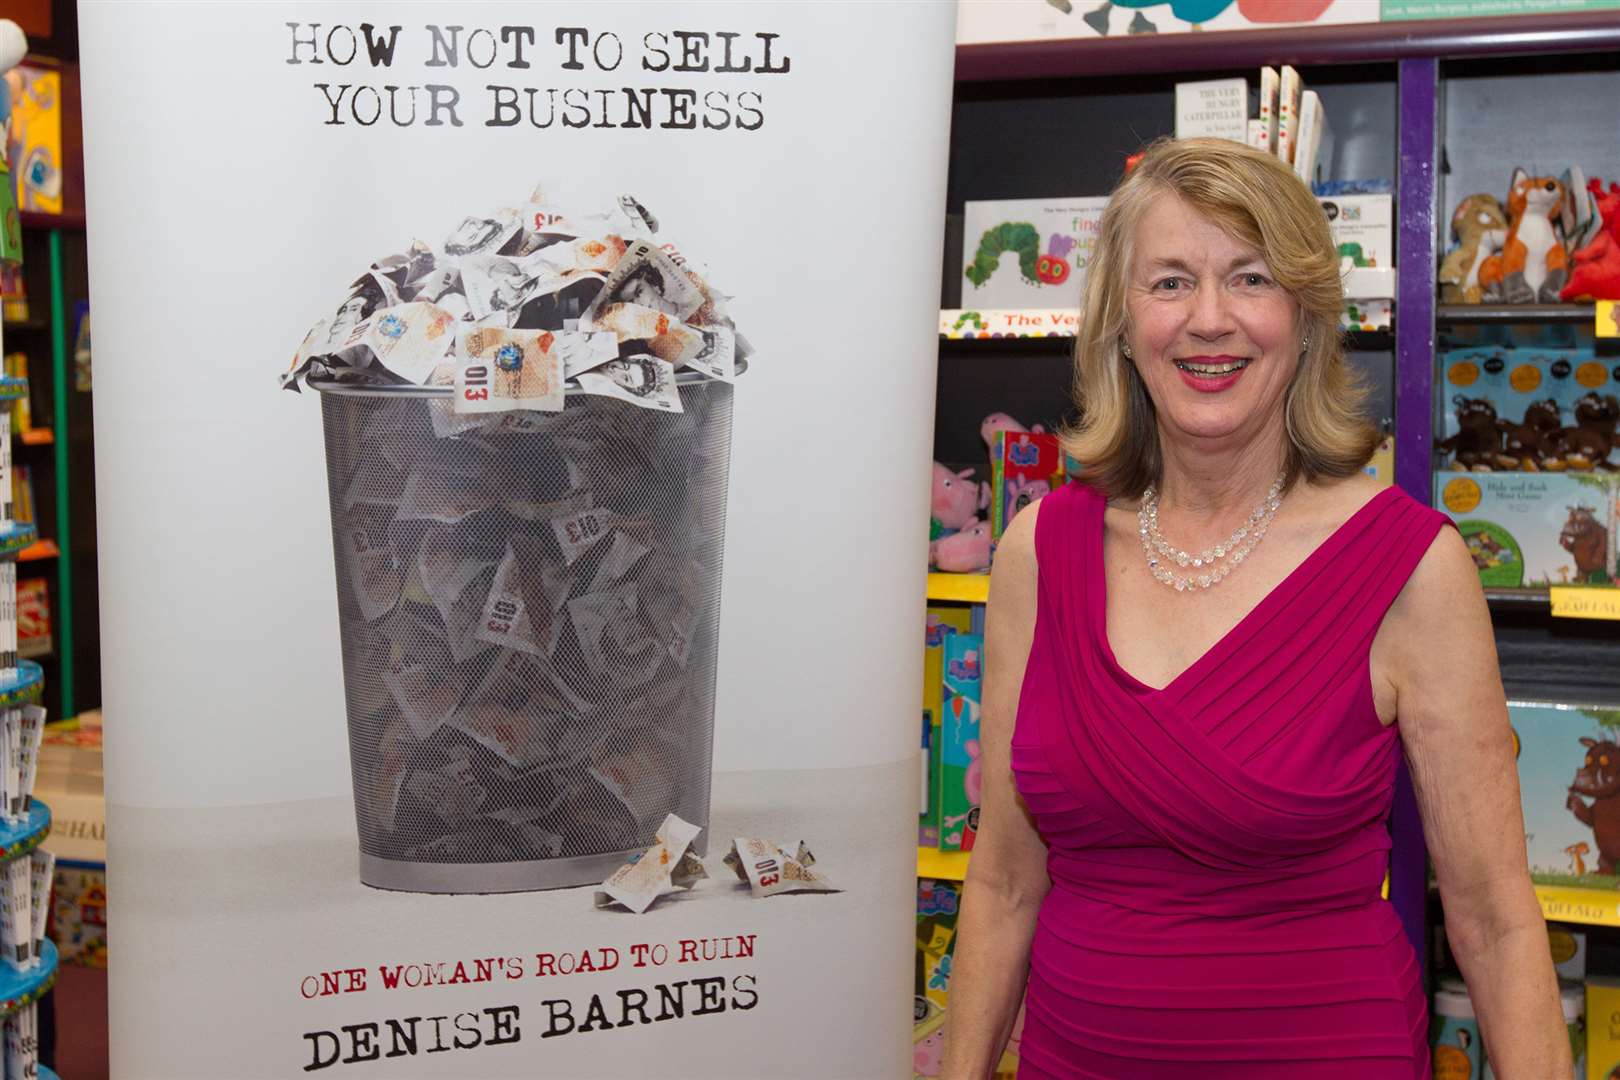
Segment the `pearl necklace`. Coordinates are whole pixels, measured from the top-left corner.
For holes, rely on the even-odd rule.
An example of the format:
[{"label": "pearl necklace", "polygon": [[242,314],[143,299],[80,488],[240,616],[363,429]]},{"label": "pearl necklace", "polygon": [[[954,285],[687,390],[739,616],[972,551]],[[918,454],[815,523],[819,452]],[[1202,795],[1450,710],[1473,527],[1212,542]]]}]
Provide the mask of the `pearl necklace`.
[{"label": "pearl necklace", "polygon": [[[1207,589],[1221,582],[1237,566],[1241,564],[1263,537],[1280,506],[1285,474],[1279,474],[1261,503],[1228,539],[1195,555],[1172,546],[1158,530],[1159,493],[1151,484],[1143,494],[1138,514],[1139,534],[1150,572],[1160,582],[1181,592],[1195,588]],[[1169,563],[1199,572],[1180,576],[1170,568]]]}]

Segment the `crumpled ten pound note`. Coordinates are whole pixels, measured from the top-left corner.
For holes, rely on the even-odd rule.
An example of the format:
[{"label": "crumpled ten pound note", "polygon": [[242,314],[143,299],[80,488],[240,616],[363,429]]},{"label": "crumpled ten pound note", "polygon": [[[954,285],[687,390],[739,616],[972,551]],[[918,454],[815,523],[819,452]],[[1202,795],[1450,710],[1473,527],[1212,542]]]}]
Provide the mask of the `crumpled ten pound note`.
[{"label": "crumpled ten pound note", "polygon": [[723,860],[737,875],[740,880],[747,882],[754,897],[758,898],[793,892],[835,892],[842,891],[829,883],[822,875],[812,869],[815,860],[809,849],[801,842],[795,855],[790,855],[773,842],[755,838],[736,838]]},{"label": "crumpled ten pound note", "polygon": [[708,876],[699,858],[688,849],[701,830],[701,826],[692,825],[670,812],[659,827],[652,845],[642,854],[618,869],[604,882],[595,896],[596,907],[605,907],[617,904],[639,914],[645,912],[658,897],[674,891],[690,889],[696,882]]}]

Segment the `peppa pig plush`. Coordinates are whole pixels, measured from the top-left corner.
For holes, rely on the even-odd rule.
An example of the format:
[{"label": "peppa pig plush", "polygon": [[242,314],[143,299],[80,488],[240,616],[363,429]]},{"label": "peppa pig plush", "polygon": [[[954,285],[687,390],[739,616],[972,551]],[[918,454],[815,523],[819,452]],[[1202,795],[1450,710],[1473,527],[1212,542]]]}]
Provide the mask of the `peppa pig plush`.
[{"label": "peppa pig plush", "polygon": [[930,563],[934,568],[946,573],[971,573],[988,569],[991,561],[990,524],[974,516],[957,533],[930,542]]},{"label": "peppa pig plush", "polygon": [[1044,427],[1038,423],[1031,429],[1006,413],[997,411],[987,415],[981,423],[980,433],[988,451],[993,446],[994,436],[997,432],[1006,431],[1022,433],[1027,432],[1044,433]]},{"label": "peppa pig plush", "polygon": [[931,539],[937,539],[948,533],[963,529],[976,516],[978,511],[987,508],[990,502],[990,486],[986,483],[972,480],[973,469],[965,469],[955,473],[936,461],[932,467],[932,479],[930,513],[934,526],[931,530]]}]

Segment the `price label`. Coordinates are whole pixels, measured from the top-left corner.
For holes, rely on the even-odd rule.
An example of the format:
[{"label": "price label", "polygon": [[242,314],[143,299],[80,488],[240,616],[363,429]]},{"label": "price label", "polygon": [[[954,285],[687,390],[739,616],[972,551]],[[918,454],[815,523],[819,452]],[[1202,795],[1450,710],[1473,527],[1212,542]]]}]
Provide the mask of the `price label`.
[{"label": "price label", "polygon": [[1595,306],[1595,336],[1599,338],[1620,338],[1620,300],[1598,300]]},{"label": "price label", "polygon": [[1549,589],[1551,614],[1557,617],[1620,620],[1620,588],[1601,588],[1553,586]]}]

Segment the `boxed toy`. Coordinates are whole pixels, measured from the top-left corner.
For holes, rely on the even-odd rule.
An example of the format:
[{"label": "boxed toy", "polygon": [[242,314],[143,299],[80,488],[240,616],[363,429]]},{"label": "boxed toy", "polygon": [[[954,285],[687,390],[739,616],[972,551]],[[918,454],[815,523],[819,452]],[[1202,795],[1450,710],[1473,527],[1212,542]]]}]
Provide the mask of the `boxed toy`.
[{"label": "boxed toy", "polygon": [[1610,475],[1589,473],[1443,472],[1435,473],[1435,505],[1454,519],[1474,558],[1483,586],[1543,588],[1549,585],[1611,585],[1615,576],[1615,481]]},{"label": "boxed toy", "polygon": [[940,849],[972,851],[977,828],[980,790],[979,729],[981,704],[983,637],[979,634],[955,634],[946,639],[944,650],[944,686]]},{"label": "boxed toy", "polygon": [[1586,1033],[1585,1076],[1590,1080],[1610,1080],[1620,1069],[1620,979],[1605,977],[1589,979],[1586,985]]},{"label": "boxed toy", "polygon": [[1077,308],[1106,197],[981,201],[967,201],[964,208],[964,284],[962,308],[1022,309]]},{"label": "boxed toy", "polygon": [[[918,882],[914,1016],[913,1080],[931,1080],[941,1075],[956,923],[961,901],[961,885],[955,882],[920,878]],[[1007,1046],[993,1074],[994,1080],[1010,1080],[1017,1075],[1024,1010],[1021,1005]]]},{"label": "boxed toy", "polygon": [[1061,485],[1065,474],[1065,459],[1057,434],[997,431],[992,437],[991,454],[991,537],[993,542],[999,540],[1014,516],[1025,506]]},{"label": "boxed toy", "polygon": [[971,632],[974,609],[963,604],[928,605],[926,613],[923,710],[932,722],[927,741],[929,756],[928,806],[920,817],[918,844],[922,847],[938,847],[940,842],[943,738],[941,730],[944,689],[944,643],[950,635]]},{"label": "boxed toy", "polygon": [[[1594,888],[1613,893],[1620,884],[1620,708],[1509,702],[1522,802],[1528,859],[1533,880],[1544,885]],[[1572,942],[1563,945],[1550,937],[1555,959],[1564,963],[1568,972],[1584,965],[1584,950]]]},{"label": "boxed toy", "polygon": [[1343,194],[1318,199],[1328,219],[1334,242],[1341,256],[1341,267],[1394,267],[1393,196],[1389,194]]},{"label": "boxed toy", "polygon": [[1609,364],[1588,349],[1472,347],[1447,350],[1440,355],[1439,371],[1448,404],[1442,424],[1443,438],[1437,448],[1450,454],[1458,469],[1546,471],[1590,470],[1620,463],[1620,399],[1613,393],[1615,376]]},{"label": "boxed toy", "polygon": [[107,967],[107,901],[105,868],[101,866],[58,860],[54,872],[53,906],[50,935],[56,944],[61,962],[103,968]]}]

